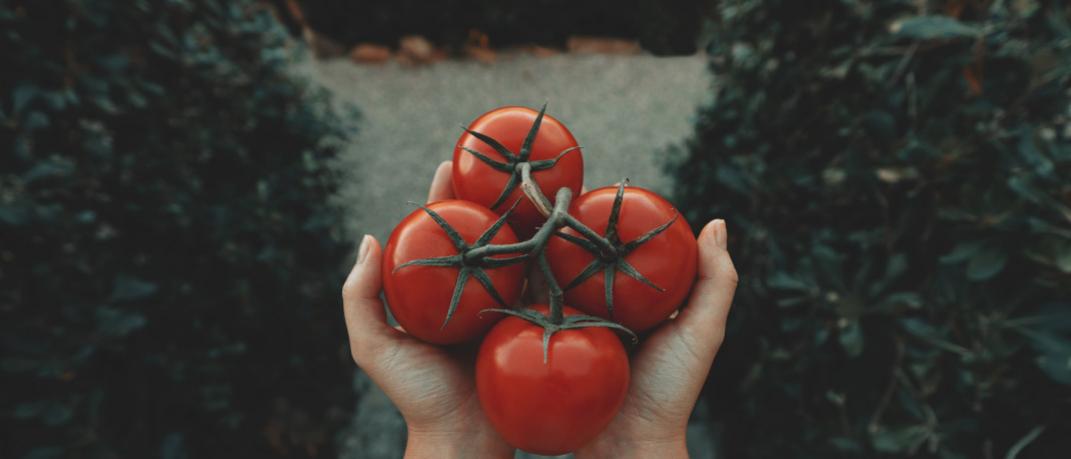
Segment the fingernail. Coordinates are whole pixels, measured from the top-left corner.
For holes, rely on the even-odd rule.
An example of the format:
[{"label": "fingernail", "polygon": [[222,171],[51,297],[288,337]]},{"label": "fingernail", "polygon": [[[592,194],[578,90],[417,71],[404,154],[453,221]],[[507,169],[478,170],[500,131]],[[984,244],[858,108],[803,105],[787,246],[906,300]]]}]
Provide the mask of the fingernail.
[{"label": "fingernail", "polygon": [[361,264],[365,259],[369,251],[370,243],[372,237],[367,234],[363,236],[361,243],[359,247],[357,259],[356,263]]},{"label": "fingernail", "polygon": [[727,248],[727,230],[725,221],[722,219],[716,219],[713,221],[714,225],[714,234],[715,242],[719,247],[723,248]]}]

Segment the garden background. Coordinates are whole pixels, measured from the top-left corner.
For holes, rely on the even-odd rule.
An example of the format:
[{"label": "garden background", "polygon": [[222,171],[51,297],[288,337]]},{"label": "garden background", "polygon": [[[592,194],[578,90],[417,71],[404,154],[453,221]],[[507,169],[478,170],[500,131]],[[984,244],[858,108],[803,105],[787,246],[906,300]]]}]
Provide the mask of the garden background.
[{"label": "garden background", "polygon": [[540,105],[569,125],[585,149],[589,188],[623,178],[667,194],[696,227],[714,217],[726,218],[741,281],[726,340],[688,430],[692,457],[1056,458],[1071,450],[1071,21],[1071,5],[1061,0],[672,0],[388,1],[296,0],[0,0],[0,143],[0,382],[0,458],[399,457],[406,432],[395,410],[349,359],[338,292],[362,232],[385,238],[412,200],[420,200],[437,163],[449,158],[461,124],[500,104]]}]

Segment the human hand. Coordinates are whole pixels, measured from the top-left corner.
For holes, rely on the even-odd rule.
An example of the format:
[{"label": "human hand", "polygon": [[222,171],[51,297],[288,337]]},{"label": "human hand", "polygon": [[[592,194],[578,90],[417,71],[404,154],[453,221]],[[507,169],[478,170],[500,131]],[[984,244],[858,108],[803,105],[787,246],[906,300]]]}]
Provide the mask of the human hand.
[{"label": "human hand", "polygon": [[[512,457],[512,450],[495,432],[484,415],[475,394],[472,364],[475,348],[449,350],[428,345],[386,325],[382,304],[379,299],[381,250],[376,240],[366,235],[358,261],[343,290],[347,325],[354,359],[387,394],[398,407],[410,428],[406,457],[448,457],[452,454],[468,457]],[[727,234],[724,221],[714,220],[699,235],[699,277],[687,305],[676,318],[665,322],[646,339],[632,358],[632,379],[628,395],[617,417],[600,436],[576,453],[576,457],[686,457],[685,438],[686,424],[725,332],[725,323],[738,278],[727,250]],[[449,162],[445,162],[437,169],[427,201],[453,199]],[[533,270],[523,303],[537,301],[545,289],[537,270]]]},{"label": "human hand", "polygon": [[665,322],[646,338],[631,359],[631,383],[625,400],[618,414],[608,427],[593,441],[576,453],[578,459],[590,457],[639,458],[655,457],[666,458],[687,457],[685,438],[687,422],[724,336],[727,317],[739,278],[727,250],[727,233],[725,222],[719,219],[707,224],[698,237],[698,279],[693,288],[686,307],[674,318]]},{"label": "human hand", "polygon": [[[357,260],[343,287],[344,311],[352,355],[355,361],[386,394],[400,411],[408,427],[406,458],[476,458],[513,457],[514,451],[493,429],[480,407],[474,384],[475,345],[445,348],[424,343],[388,325],[383,305],[380,299],[381,281],[382,247],[374,238],[366,235],[362,241]],[[428,202],[447,199],[453,196],[449,181],[450,163],[444,163],[438,170],[431,186]]]}]

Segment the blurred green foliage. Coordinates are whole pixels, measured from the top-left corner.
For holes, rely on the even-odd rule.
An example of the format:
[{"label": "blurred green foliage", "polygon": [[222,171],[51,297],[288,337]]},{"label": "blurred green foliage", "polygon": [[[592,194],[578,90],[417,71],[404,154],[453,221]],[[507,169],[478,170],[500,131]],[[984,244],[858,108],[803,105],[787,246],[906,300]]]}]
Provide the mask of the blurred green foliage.
[{"label": "blurred green foliage", "polygon": [[675,197],[693,223],[719,216],[729,221],[731,250],[742,278],[727,340],[707,384],[713,415],[723,420],[726,457],[777,457],[1055,458],[1071,452],[1071,26],[1071,4],[1061,1],[727,0],[720,2],[710,54],[716,82],[712,101],[699,112],[696,131],[670,166],[680,180]]},{"label": "blurred green foliage", "polygon": [[645,49],[657,54],[690,54],[696,52],[705,0],[536,0],[514,1],[490,0],[442,0],[431,2],[420,0],[372,0],[357,2],[346,0],[297,0],[312,28],[347,45],[363,42],[377,42],[394,46],[403,35],[420,34],[439,44],[456,47],[465,44],[472,29],[487,34],[492,47],[534,43],[546,46],[564,46],[569,35],[608,36],[637,39]]},{"label": "blurred green foliage", "polygon": [[332,430],[347,418],[341,410],[352,404],[351,371],[337,297],[342,259],[351,249],[338,240],[339,214],[326,204],[336,182],[327,168],[350,124],[351,114],[331,107],[325,92],[292,75],[285,34],[262,4],[249,0],[89,1],[73,0],[5,0],[0,7],[0,47],[6,60],[0,78],[0,238],[0,337],[2,341],[0,458],[305,456],[330,449]]}]

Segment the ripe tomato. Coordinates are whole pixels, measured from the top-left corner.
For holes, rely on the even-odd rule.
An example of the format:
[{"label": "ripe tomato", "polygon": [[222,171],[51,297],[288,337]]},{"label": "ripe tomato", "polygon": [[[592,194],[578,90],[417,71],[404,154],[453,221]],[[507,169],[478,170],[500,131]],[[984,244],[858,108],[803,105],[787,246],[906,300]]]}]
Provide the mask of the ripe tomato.
[{"label": "ripe tomato", "polygon": [[[407,333],[425,341],[437,344],[451,344],[470,340],[482,334],[501,317],[496,314],[478,315],[482,309],[503,307],[480,281],[473,270],[480,268],[507,306],[516,302],[522,292],[524,271],[523,264],[514,264],[502,267],[440,266],[400,265],[418,259],[459,255],[459,248],[443,228],[423,209],[417,209],[401,221],[394,230],[385,249],[382,274],[387,303],[394,316]],[[488,209],[470,202],[457,200],[445,200],[430,204],[426,207],[443,218],[467,244],[472,245],[500,218]],[[463,270],[468,272],[456,309],[449,321],[444,325],[457,281]],[[519,241],[508,225],[504,224],[488,242],[494,244],[507,244]]]},{"label": "ripe tomato", "polygon": [[[546,363],[544,359],[542,343],[544,328],[525,320],[511,316],[502,320],[485,336],[476,360],[476,383],[479,400],[490,422],[511,446],[533,453],[547,455],[559,455],[582,447],[604,429],[616,415],[626,395],[630,377],[628,360],[624,347],[615,333],[607,328],[594,327],[556,331],[550,339]],[[566,306],[563,313],[568,317],[580,312]],[[549,307],[537,304],[534,308],[545,315]]]},{"label": "ripe tomato", "polygon": [[[676,218],[669,226],[622,257],[628,266],[616,265],[612,270],[612,314],[607,304],[605,290],[607,271],[605,264],[596,264],[597,270],[587,272],[591,276],[565,291],[565,301],[589,314],[616,321],[637,333],[652,328],[673,313],[687,296],[696,275],[697,243],[688,224],[673,206],[654,192],[635,187],[625,187],[616,229],[620,248]],[[567,287],[598,258],[578,245],[557,236],[550,239],[547,248],[547,255],[553,272],[560,285]],[[572,204],[571,214],[600,235],[607,235],[608,222],[618,187],[603,187],[581,195]],[[580,236],[574,230],[567,228],[561,231],[567,235]],[[654,285],[648,285],[633,274],[638,274]],[[630,267],[635,269],[634,273],[625,272]]]},{"label": "ripe tomato", "polygon": [[[476,202],[501,214],[522,196],[519,171],[512,168],[516,160],[501,153],[486,142],[469,132],[464,132],[457,142],[453,157],[452,182],[455,195],[460,199]],[[564,154],[555,164],[550,163],[563,152],[577,147],[577,142],[568,129],[555,118],[545,114],[532,144],[527,161],[533,165],[532,177],[538,184],[544,195],[553,200],[558,188],[569,187],[575,195],[579,193],[583,182],[583,154],[578,150]],[[472,122],[468,129],[492,138],[515,155],[521,154],[523,143],[540,112],[525,107],[511,106],[496,109],[481,115]],[[529,237],[544,220],[532,203],[524,197],[509,220],[520,237]],[[465,149],[472,150],[503,166],[496,168]],[[503,195],[503,190],[510,191]]]}]

